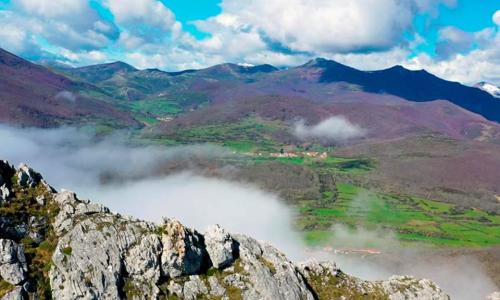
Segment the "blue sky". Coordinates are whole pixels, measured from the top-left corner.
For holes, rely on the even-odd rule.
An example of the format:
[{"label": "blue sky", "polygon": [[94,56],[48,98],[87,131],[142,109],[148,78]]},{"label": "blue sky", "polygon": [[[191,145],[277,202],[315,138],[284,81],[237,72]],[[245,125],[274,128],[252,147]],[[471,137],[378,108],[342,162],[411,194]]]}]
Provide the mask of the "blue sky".
[{"label": "blue sky", "polygon": [[363,69],[378,69],[400,64],[413,69],[424,68],[442,77],[467,83],[486,80],[500,85],[500,2],[496,0],[275,0],[90,0],[0,0],[0,47],[32,60],[56,61],[76,66],[122,60],[140,68],[154,67],[167,70],[205,67],[222,62],[253,64],[269,63],[281,67],[293,66],[319,56],[329,58]]}]

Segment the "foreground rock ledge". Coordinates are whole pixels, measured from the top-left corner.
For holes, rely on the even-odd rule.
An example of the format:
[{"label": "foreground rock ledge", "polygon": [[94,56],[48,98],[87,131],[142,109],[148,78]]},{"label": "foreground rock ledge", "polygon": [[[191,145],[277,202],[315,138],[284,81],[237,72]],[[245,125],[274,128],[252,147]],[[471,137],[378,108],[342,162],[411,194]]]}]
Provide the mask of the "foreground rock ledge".
[{"label": "foreground rock ledge", "polygon": [[308,262],[296,265],[289,261],[285,255],[270,245],[243,235],[229,233],[218,225],[210,226],[205,235],[184,226],[176,220],[166,219],[159,225],[119,215],[98,204],[80,200],[74,193],[67,191],[57,192],[44,181],[41,175],[24,164],[17,171],[5,161],[0,161],[0,298],[5,299],[52,298],[59,299],[312,299],[450,299],[437,285],[428,280],[404,276],[391,278],[386,281],[367,282],[347,275],[330,262]]}]

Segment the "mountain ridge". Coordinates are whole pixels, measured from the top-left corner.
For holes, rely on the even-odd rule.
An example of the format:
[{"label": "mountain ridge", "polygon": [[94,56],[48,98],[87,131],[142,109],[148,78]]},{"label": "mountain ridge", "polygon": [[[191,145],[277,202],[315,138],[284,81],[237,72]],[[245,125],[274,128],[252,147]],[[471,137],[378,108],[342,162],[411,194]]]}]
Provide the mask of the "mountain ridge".
[{"label": "mountain ridge", "polygon": [[[302,65],[282,70],[268,64],[253,66],[244,66],[236,64],[226,63],[212,66],[204,69],[173,72],[165,72],[171,75],[184,75],[197,77],[206,76],[224,81],[251,76],[253,81],[272,80],[278,79],[283,85],[292,84],[286,82],[287,74],[302,70],[313,69],[319,70],[316,78],[317,84],[327,84],[337,82],[344,82],[359,86],[366,92],[378,94],[388,94],[400,97],[409,101],[420,102],[426,102],[436,100],[446,100],[456,105],[483,116],[489,120],[500,122],[500,103],[489,94],[483,91],[454,82],[442,79],[424,70],[410,70],[398,65],[393,66],[382,70],[364,71],[342,64],[336,61],[322,58],[316,58]],[[266,76],[272,74],[272,77]]]},{"label": "mountain ridge", "polygon": [[434,283],[425,279],[418,279],[408,276],[394,276],[385,281],[366,281],[344,274],[334,263],[311,261],[295,265],[282,253],[271,245],[240,234],[231,234],[218,225],[210,226],[204,234],[185,227],[175,219],[164,219],[163,224],[155,224],[119,215],[96,203],[79,200],[75,193],[67,191],[58,192],[47,183],[40,174],[22,163],[16,171],[7,161],[0,161],[0,210],[3,214],[0,220],[0,257],[9,257],[8,261],[0,260],[0,273],[4,282],[0,291],[7,299],[26,299],[40,296],[58,299],[90,298],[95,299],[171,299],[175,297],[182,299],[294,299],[320,299],[370,297],[374,299],[428,299],[445,300],[450,298]]},{"label": "mountain ridge", "polygon": [[55,126],[62,124],[101,121],[130,126],[138,126],[137,122],[127,114],[111,105],[80,92],[84,90],[95,92],[99,90],[87,82],[77,82],[65,76],[56,73],[45,67],[34,64],[0,48],[0,106],[0,121],[14,124],[47,127]]}]

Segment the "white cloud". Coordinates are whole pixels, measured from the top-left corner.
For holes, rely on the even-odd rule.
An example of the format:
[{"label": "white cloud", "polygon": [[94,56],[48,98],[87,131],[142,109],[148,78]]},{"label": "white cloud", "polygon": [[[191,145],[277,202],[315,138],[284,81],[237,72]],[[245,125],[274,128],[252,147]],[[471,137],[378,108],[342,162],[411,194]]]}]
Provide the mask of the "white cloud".
[{"label": "white cloud", "polygon": [[[108,8],[113,15],[113,21],[105,20],[87,1],[57,0],[19,0],[11,3],[6,10],[0,12],[0,36],[3,48],[32,59],[64,59],[76,65],[81,65],[114,60],[124,60],[141,68],[156,67],[171,70],[205,67],[219,63],[227,62],[257,64],[268,63],[280,66],[295,66],[317,56],[330,58],[354,67],[366,70],[386,68],[396,64],[402,64],[411,68],[424,68],[444,78],[469,83],[484,80],[500,85],[498,27],[492,27],[476,32],[466,32],[454,27],[445,27],[440,30],[436,57],[422,54],[407,59],[414,49],[427,42],[415,32],[413,40],[403,40],[403,32],[411,33],[414,16],[420,12],[430,13],[432,17],[438,13],[438,4],[457,5],[455,0],[276,0],[271,2],[264,0],[242,1],[224,0],[221,5],[221,13],[208,19],[193,22],[200,30],[210,34],[205,39],[197,40],[183,29],[166,2],[155,0],[104,0],[98,3]],[[500,26],[500,10],[492,16],[493,22]]]},{"label": "white cloud", "polygon": [[14,2],[8,11],[14,18],[0,20],[0,25],[9,24],[16,24],[19,30],[23,31],[33,40],[37,37],[42,37],[50,43],[53,48],[62,47],[75,51],[80,50],[88,50],[106,47],[111,41],[118,38],[118,32],[116,26],[112,23],[102,19],[93,8],[91,8],[88,1],[56,0],[21,0],[18,2]]},{"label": "white cloud", "polygon": [[[25,47],[28,43],[28,36],[26,32],[17,26],[10,24],[2,24],[5,26],[0,26],[0,39],[2,42],[2,46],[10,51],[18,53],[24,51]],[[3,18],[9,17],[4,13],[0,12],[0,16]]]},{"label": "white cloud", "polygon": [[182,27],[181,23],[177,21],[174,14],[163,2],[156,0],[106,0],[105,5],[109,7],[110,11],[114,15],[116,24],[122,29],[119,43],[129,49],[133,49],[146,44],[162,44],[167,47],[165,42],[177,39],[183,35]]},{"label": "white cloud", "polygon": [[69,91],[62,91],[58,93],[57,93],[55,97],[57,99],[66,101],[72,103],[76,102],[77,98],[77,96],[71,92]]},{"label": "white cloud", "polygon": [[[347,52],[371,49],[388,49],[400,42],[402,32],[410,27],[415,13],[420,9],[425,9],[440,1],[430,1],[425,5],[415,5],[421,1],[371,0],[335,0],[331,1],[321,0],[279,0],[270,2],[265,0],[244,1],[226,0],[221,3],[222,12],[217,16],[204,21],[196,22],[199,28],[212,34],[212,39],[217,38],[223,42],[218,43],[219,47],[224,47],[236,40],[248,46],[248,40],[242,39],[250,35],[257,35],[262,42],[266,42],[270,47],[281,47],[300,52]],[[220,34],[225,31],[232,34]]]},{"label": "white cloud", "polygon": [[299,139],[304,140],[317,139],[324,142],[344,142],[350,139],[362,137],[365,133],[364,129],[357,125],[352,123],[343,116],[334,116],[315,124],[317,125],[309,126],[305,125],[304,121],[300,121],[295,124],[294,133]]},{"label": "white cloud", "polygon": [[493,22],[498,26],[500,26],[500,10],[498,10],[493,14],[492,18]]},{"label": "white cloud", "polygon": [[[404,62],[405,66],[411,69],[425,69],[443,78],[468,84],[474,84],[480,81],[487,81],[500,86],[500,25],[496,28],[486,28],[480,31],[471,33],[458,30],[454,28],[448,28],[442,31],[442,36],[449,45],[448,52],[444,57],[439,57],[434,58],[426,54],[420,54]],[[477,48],[467,51],[463,51],[463,48],[471,48],[473,43]],[[497,11],[493,17],[500,15]]]},{"label": "white cloud", "polygon": [[37,15],[50,18],[63,16],[77,12],[81,12],[88,9],[87,2],[85,1],[63,0],[19,0],[19,4],[26,12]]},{"label": "white cloud", "polygon": [[156,26],[166,31],[170,31],[176,23],[174,14],[161,2],[156,0],[108,0],[107,3],[117,22],[121,24],[147,24],[152,26]]},{"label": "white cloud", "polygon": [[333,59],[341,63],[363,70],[378,70],[390,67],[401,63],[406,60],[406,59],[410,53],[410,50],[399,47],[395,47],[387,51],[380,52],[362,53],[358,53],[336,54],[332,56]]}]

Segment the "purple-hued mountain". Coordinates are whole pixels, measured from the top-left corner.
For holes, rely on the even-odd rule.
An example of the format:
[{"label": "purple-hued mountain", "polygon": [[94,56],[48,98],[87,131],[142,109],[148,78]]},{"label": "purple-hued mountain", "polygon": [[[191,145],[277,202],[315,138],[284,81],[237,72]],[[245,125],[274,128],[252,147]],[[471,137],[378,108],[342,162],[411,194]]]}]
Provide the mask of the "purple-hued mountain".
[{"label": "purple-hued mountain", "polygon": [[[156,69],[139,70],[123,62],[116,62],[76,68],[54,67],[55,72],[29,62],[2,50],[0,54],[1,86],[0,97],[4,108],[0,114],[3,121],[38,125],[42,124],[75,123],[93,118],[110,119],[122,124],[133,124],[137,113],[145,113],[151,117],[160,117],[173,111],[179,119],[175,122],[202,123],[209,115],[213,118],[207,122],[217,122],[224,118],[234,120],[237,116],[259,111],[267,118],[288,121],[301,118],[312,124],[335,113],[343,113],[353,121],[374,128],[400,129],[395,135],[409,128],[438,132],[455,137],[480,136],[485,128],[493,128],[495,140],[497,124],[492,127],[480,116],[495,122],[500,122],[500,101],[482,90],[441,79],[425,71],[410,71],[400,66],[378,71],[361,71],[330,60],[318,58],[298,67],[280,70],[270,65],[247,66],[227,63],[199,70],[189,70],[177,72],[167,72]],[[158,107],[168,105],[174,110],[151,109],[146,112],[137,111],[136,101],[141,101],[142,107]],[[218,112],[194,119],[198,112],[203,115],[205,110]],[[160,128],[172,125],[160,124]],[[426,101],[426,106],[417,104]],[[377,136],[386,136],[378,132]]]},{"label": "purple-hued mountain", "polygon": [[82,91],[98,91],[92,85],[82,82],[76,82],[64,76],[57,74],[42,66],[34,64],[4,50],[0,48],[0,122],[26,126],[27,125],[44,127],[72,123],[77,124],[99,122],[107,122],[121,126],[137,126],[138,124],[128,113],[120,111],[112,105],[88,96]]},{"label": "purple-hued mountain", "polygon": [[367,72],[358,70],[338,63],[334,61],[319,59],[314,60],[303,67],[316,68],[321,70],[319,82],[323,83],[338,82],[345,82],[360,86],[364,91],[373,93],[394,95],[411,101],[422,102],[437,100],[447,100],[463,108],[481,115],[490,120],[500,122],[500,103],[488,93],[483,91],[454,82],[444,80],[433,75],[424,70],[414,71],[408,70],[401,66],[396,66],[383,70]]},{"label": "purple-hued mountain", "polygon": [[87,81],[89,82],[96,83],[106,80],[120,73],[124,73],[133,72],[138,70],[130,65],[120,61],[115,62],[82,67],[74,68],[62,68],[62,71],[66,74],[74,78]]}]

